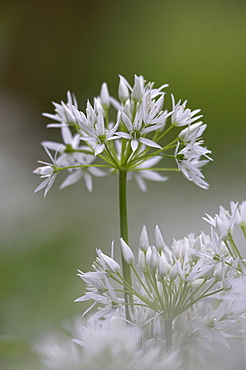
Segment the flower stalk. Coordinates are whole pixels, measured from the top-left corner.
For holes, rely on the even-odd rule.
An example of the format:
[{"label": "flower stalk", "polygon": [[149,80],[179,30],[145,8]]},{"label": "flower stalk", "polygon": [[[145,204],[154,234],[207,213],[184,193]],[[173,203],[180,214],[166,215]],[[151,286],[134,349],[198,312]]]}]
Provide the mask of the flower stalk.
[{"label": "flower stalk", "polygon": [[[128,229],[127,206],[127,188],[126,184],[127,176],[127,171],[119,170],[119,205],[120,227],[120,237],[128,244]],[[132,287],[132,283],[131,270],[130,265],[125,262],[123,255],[121,251],[122,271],[124,280]],[[127,320],[131,321],[130,320],[129,308],[128,303],[133,303],[133,298],[131,293],[124,292],[126,316]],[[125,290],[128,289],[124,286]]]},{"label": "flower stalk", "polygon": [[166,348],[167,352],[170,351],[171,351],[172,347],[172,320],[170,320],[166,319],[165,322],[165,328],[166,344]]}]

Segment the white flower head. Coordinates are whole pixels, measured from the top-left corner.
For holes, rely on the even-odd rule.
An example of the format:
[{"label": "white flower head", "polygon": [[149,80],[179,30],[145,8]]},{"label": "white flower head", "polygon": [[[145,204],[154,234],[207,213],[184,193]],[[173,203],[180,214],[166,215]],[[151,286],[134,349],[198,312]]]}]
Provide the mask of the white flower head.
[{"label": "white flower head", "polygon": [[75,95],[70,93],[68,90],[67,95],[67,101],[66,105],[62,100],[60,104],[52,102],[55,108],[55,114],[43,113],[43,116],[47,117],[55,121],[57,121],[60,123],[56,123],[48,124],[47,127],[61,127],[70,125],[72,126],[77,125],[77,118],[79,114],[77,101]]},{"label": "white flower head", "polygon": [[44,188],[45,188],[44,193],[44,197],[45,197],[52,186],[55,180],[58,173],[58,167],[56,161],[52,156],[48,149],[44,146],[44,148],[46,152],[50,158],[52,162],[53,163],[49,163],[40,161],[38,162],[45,165],[46,166],[36,168],[33,172],[34,173],[40,175],[41,178],[45,178],[45,180],[40,184],[36,188],[34,192],[36,193],[37,192]]},{"label": "white flower head", "polygon": [[94,109],[88,101],[87,106],[87,117],[84,115],[80,123],[81,131],[81,135],[80,139],[85,141],[93,148],[95,156],[102,153],[104,151],[106,142],[110,140],[118,139],[118,136],[114,136],[119,125],[119,121],[117,121],[115,125],[110,129],[106,127],[103,109],[102,108],[97,100],[95,99]]},{"label": "white flower head", "polygon": [[200,108],[193,111],[189,110],[191,109],[186,108],[187,100],[185,101],[181,104],[181,100],[179,100],[177,104],[175,104],[175,100],[173,94],[171,94],[172,102],[172,110],[173,112],[171,118],[172,124],[175,126],[182,126],[189,125],[195,121],[196,121],[202,117],[202,115],[196,116],[195,115],[200,112]]},{"label": "white flower head", "polygon": [[[207,155],[211,152],[207,149],[202,147],[199,143],[195,143],[194,139],[187,144],[184,148],[178,151],[180,145],[179,141],[176,147],[175,154],[176,161],[180,170],[181,170],[184,175],[188,180],[194,182],[198,186],[204,189],[209,189],[209,184],[204,180],[204,176],[201,171],[200,168],[207,164],[211,158]],[[207,160],[200,160],[201,156],[204,156],[208,158]]]},{"label": "white flower head", "polygon": [[129,133],[121,132],[117,132],[117,135],[120,137],[131,140],[131,146],[133,153],[137,150],[139,143],[141,143],[147,146],[153,147],[161,149],[161,146],[152,140],[148,139],[144,137],[146,134],[155,130],[162,126],[162,125],[155,124],[148,127],[144,126],[143,121],[142,112],[138,110],[136,114],[133,123],[130,119],[125,113],[126,112],[122,112],[122,119]]}]

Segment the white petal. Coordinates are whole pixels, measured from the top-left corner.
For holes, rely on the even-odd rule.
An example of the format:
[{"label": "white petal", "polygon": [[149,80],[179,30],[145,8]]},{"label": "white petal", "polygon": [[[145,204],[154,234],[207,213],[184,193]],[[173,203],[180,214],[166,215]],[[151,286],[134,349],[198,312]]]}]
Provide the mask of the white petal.
[{"label": "white petal", "polygon": [[48,183],[50,179],[48,178],[46,179],[42,182],[42,183],[38,185],[34,191],[34,193],[38,192],[39,191],[45,187]]},{"label": "white petal", "polygon": [[63,144],[50,141],[42,141],[41,144],[42,145],[49,149],[54,151],[58,151],[62,152],[64,151],[66,147]]},{"label": "white petal", "polygon": [[139,141],[147,146],[159,148],[161,149],[162,147],[160,145],[153,141],[149,139],[143,138],[141,137],[139,140]]},{"label": "white petal", "polygon": [[168,177],[166,176],[162,176],[158,173],[154,171],[150,170],[145,170],[147,171],[141,170],[141,176],[145,178],[146,179],[153,181],[160,182],[167,181],[168,179]]},{"label": "white petal", "polygon": [[85,173],[84,178],[86,186],[88,190],[88,191],[92,192],[93,188],[92,176],[88,173]]},{"label": "white petal", "polygon": [[60,186],[60,189],[62,189],[73,184],[77,182],[81,179],[82,175],[82,171],[80,170],[76,170],[74,171],[70,174],[67,177],[62,183]]},{"label": "white petal", "polygon": [[123,112],[122,113],[122,119],[129,132],[131,132],[133,128],[133,125],[131,121],[127,115]]},{"label": "white petal", "polygon": [[133,139],[131,142],[131,147],[133,152],[135,152],[135,151],[138,147],[138,143],[139,145],[138,140]]},{"label": "white petal", "polygon": [[107,175],[107,173],[106,173],[100,169],[96,167],[91,167],[90,166],[89,171],[92,175],[99,177],[102,177]]},{"label": "white petal", "polygon": [[95,156],[96,156],[101,153],[102,153],[105,147],[105,144],[98,144],[95,149]]},{"label": "white petal", "polygon": [[137,174],[135,174],[135,176],[134,176],[136,181],[139,188],[142,192],[146,192],[147,191],[147,187],[145,182],[142,177]]},{"label": "white petal", "polygon": [[73,137],[69,128],[67,127],[69,126],[65,126],[61,128],[61,132],[63,140],[65,144],[72,144]]}]

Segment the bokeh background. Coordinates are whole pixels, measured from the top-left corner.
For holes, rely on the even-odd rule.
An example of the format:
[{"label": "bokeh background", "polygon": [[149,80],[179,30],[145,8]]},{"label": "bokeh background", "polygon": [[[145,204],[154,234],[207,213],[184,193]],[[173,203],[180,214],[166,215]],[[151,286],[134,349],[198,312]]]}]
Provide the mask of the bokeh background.
[{"label": "bokeh background", "polygon": [[[159,224],[167,243],[190,232],[208,231],[209,227],[202,219],[204,213],[215,214],[220,204],[227,208],[230,200],[241,201],[246,198],[245,142],[246,138],[246,71],[246,2],[237,0],[230,1],[214,0],[135,1],[55,0],[43,1],[21,0],[1,0],[0,5],[0,198],[1,205],[0,222],[1,257],[0,262],[0,369],[39,369],[39,363],[32,347],[45,333],[59,329],[64,319],[83,313],[84,305],[72,301],[83,293],[84,286],[76,274],[77,268],[88,271],[95,256],[95,246],[109,252],[111,240],[118,238],[117,179],[112,177],[95,179],[93,193],[89,195],[82,182],[58,192],[59,178],[45,200],[41,192],[34,195],[33,191],[40,181],[32,172],[38,160],[48,160],[39,142],[43,140],[60,140],[60,132],[45,127],[48,122],[40,113],[53,111],[51,101],[65,100],[67,89],[75,93],[83,111],[87,99],[99,94],[101,82],[107,81],[112,96],[117,94],[118,74],[124,75],[132,84],[134,74],[141,74],[148,80],[155,81],[156,86],[169,82],[168,93],[173,93],[177,99],[188,100],[190,109],[201,108],[208,127],[204,135],[207,146],[212,150],[214,162],[204,168],[206,179],[211,186],[209,191],[202,190],[186,180],[181,174],[171,174],[168,183],[149,183],[149,192],[142,194],[133,183],[129,184],[130,243],[136,246],[142,225],[146,224],[151,236],[155,224]],[[170,98],[167,94],[166,104],[170,107]]]}]

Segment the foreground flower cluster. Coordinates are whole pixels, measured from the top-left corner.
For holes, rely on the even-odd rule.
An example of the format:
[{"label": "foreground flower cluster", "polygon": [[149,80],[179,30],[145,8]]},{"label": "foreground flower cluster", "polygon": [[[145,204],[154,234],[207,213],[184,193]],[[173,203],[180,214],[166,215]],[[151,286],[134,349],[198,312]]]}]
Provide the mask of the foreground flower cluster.
[{"label": "foreground flower cluster", "polygon": [[[43,115],[56,122],[47,125],[50,127],[60,128],[63,143],[47,141],[41,142],[50,159],[50,163],[39,161],[44,165],[33,171],[44,179],[35,191],[43,189],[45,196],[50,189],[60,171],[65,170],[69,173],[59,188],[71,185],[83,178],[88,190],[92,191],[92,176],[104,176],[110,171],[128,171],[128,179],[135,177],[140,190],[146,191],[145,179],[156,181],[167,181],[167,177],[159,173],[165,171],[182,171],[186,178],[206,190],[208,186],[200,169],[210,160],[210,151],[202,146],[201,135],[207,126],[201,122],[200,108],[193,111],[186,107],[187,102],[176,101],[172,94],[172,111],[167,111],[164,107],[165,88],[169,85],[163,85],[159,88],[154,88],[153,83],[147,83],[142,76],[135,76],[133,88],[124,77],[120,76],[118,91],[118,100],[110,96],[106,82],[102,84],[100,96],[94,99],[93,106],[88,100],[85,113],[79,110],[75,96],[68,91],[67,96],[67,103],[61,102],[61,104],[54,103],[55,114],[46,113]],[[176,161],[177,167],[173,168],[155,167],[162,159],[167,157],[172,158]],[[179,130],[168,142],[166,135],[175,128]]]},{"label": "foreground flower cluster", "polygon": [[[87,285],[85,294],[75,302],[92,301],[92,306],[83,314],[89,319],[77,319],[69,328],[74,338],[72,343],[56,343],[56,350],[49,344],[39,345],[39,352],[43,354],[47,368],[67,368],[84,369],[96,368],[101,363],[104,369],[152,369],[154,361],[156,369],[184,369],[188,360],[190,369],[199,369],[199,363],[205,362],[207,354],[211,355],[215,353],[227,354],[232,339],[242,336],[243,323],[246,319],[246,265],[244,260],[234,239],[235,229],[242,229],[242,242],[246,236],[246,201],[239,205],[232,202],[230,212],[221,207],[218,215],[214,217],[207,215],[206,220],[212,225],[210,235],[201,234],[197,237],[192,233],[179,240],[173,240],[171,245],[167,246],[157,225],[153,237],[154,243],[150,244],[146,226],[142,229],[139,241],[138,257],[136,259],[131,248],[121,239],[120,244],[124,260],[130,267],[134,275],[133,284],[129,285],[123,278],[121,264],[113,258],[113,243],[111,258],[98,249],[96,260],[93,265],[94,271],[77,273]],[[69,366],[62,367],[63,355],[69,362]],[[125,310],[126,304],[130,309],[128,319]],[[124,301],[124,293],[128,293],[129,301]],[[93,314],[88,313],[94,308]]]}]

